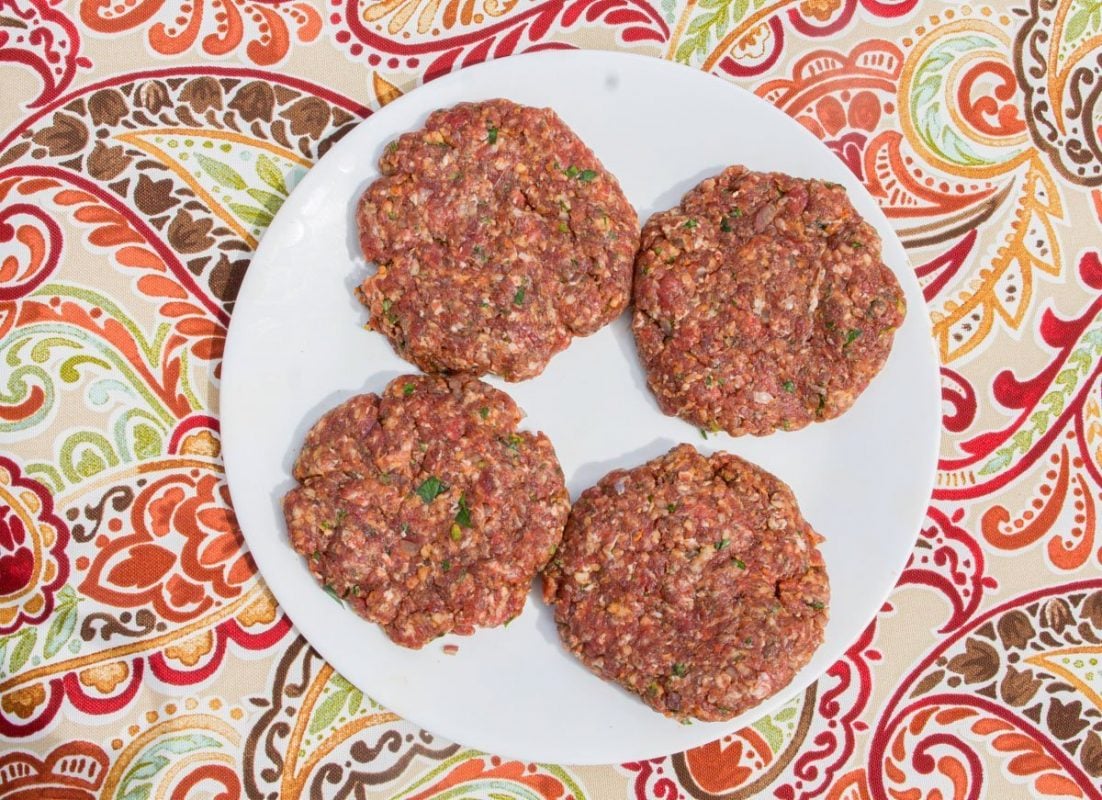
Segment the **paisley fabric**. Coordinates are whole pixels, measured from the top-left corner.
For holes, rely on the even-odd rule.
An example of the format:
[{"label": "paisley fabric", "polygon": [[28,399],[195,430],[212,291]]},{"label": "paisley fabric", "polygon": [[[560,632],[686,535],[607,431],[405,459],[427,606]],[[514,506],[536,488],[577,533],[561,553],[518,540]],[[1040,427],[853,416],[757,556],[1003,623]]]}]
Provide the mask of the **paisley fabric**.
[{"label": "paisley fabric", "polygon": [[[896,800],[1102,798],[1102,274],[1102,6],[1094,0],[1024,0],[986,5],[925,0],[307,0],[0,0],[0,567],[0,798],[49,796],[113,798],[628,798]],[[278,609],[242,543],[221,466],[218,391],[226,329],[252,248],[309,166],[371,111],[427,80],[481,61],[545,48],[613,48],[678,61],[736,82],[784,110],[820,138],[866,184],[900,233],[924,291],[942,364],[943,436],[935,493],[900,584],[862,636],[818,682],[770,716],[707,746],[649,761],[596,767],[516,763],[443,740],[380,707],[321,660]]]}]

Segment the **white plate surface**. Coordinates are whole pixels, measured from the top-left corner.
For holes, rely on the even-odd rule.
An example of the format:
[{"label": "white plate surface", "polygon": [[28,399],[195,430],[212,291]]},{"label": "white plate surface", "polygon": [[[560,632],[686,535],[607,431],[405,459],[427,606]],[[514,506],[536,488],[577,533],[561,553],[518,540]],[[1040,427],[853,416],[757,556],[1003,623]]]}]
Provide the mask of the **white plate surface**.
[{"label": "white plate surface", "polygon": [[[778,707],[828,668],[869,623],[901,572],[928,503],[935,468],[940,419],[938,368],[923,298],[901,245],[874,201],[842,163],[804,128],[756,96],[699,71],[651,58],[602,52],[550,52],[505,59],[462,70],[417,89],[368,118],[319,161],[285,203],[259,245],[237,301],[226,350],[221,405],[225,463],[236,513],[254,557],[276,598],[305,636],[337,670],[379,702],[441,736],[495,753],[527,760],[571,764],[620,762],[671,753],[711,741]],[[379,392],[392,377],[415,369],[395,355],[383,336],[362,329],[366,314],[351,292],[369,271],[359,251],[352,217],[355,201],[377,174],[377,159],[388,140],[423,123],[430,111],[459,102],[499,97],[556,110],[619,180],[642,218],[676,204],[687,189],[732,163],[840,182],[884,240],[884,256],[905,289],[909,311],[885,368],[848,413],[833,421],[760,439],[702,435],[688,424],[661,414],[645,385],[625,316],[591,337],[575,340],[538,378],[518,384],[490,381],[510,393],[527,414],[526,426],[546,432],[557,449],[573,497],[613,468],[636,466],[681,442],[733,452],[764,466],[792,485],[806,518],[828,539],[823,549],[832,585],[831,618],[822,648],[788,688],[732,722],[682,725],[658,715],[627,693],[591,674],[560,646],[550,611],[533,591],[523,615],[508,626],[465,637],[448,636],[415,652],[395,645],[374,625],[339,607],[319,588],[289,544],[279,504],[305,433],[322,413],[356,393]],[[445,655],[442,644],[458,643],[458,655]]]}]

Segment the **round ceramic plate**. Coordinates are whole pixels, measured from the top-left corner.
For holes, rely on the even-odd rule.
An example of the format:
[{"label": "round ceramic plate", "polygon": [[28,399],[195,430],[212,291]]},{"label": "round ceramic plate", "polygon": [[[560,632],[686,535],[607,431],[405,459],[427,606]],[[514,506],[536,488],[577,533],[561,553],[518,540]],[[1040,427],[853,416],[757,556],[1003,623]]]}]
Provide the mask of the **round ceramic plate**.
[{"label": "round ceramic plate", "polygon": [[[278,213],[255,254],[235,307],[225,355],[221,410],[225,463],[236,513],[253,556],[277,600],[309,641],[345,677],[382,704],[435,733],[484,750],[525,760],[574,764],[619,762],[667,754],[711,741],[779,707],[828,668],[871,620],[903,568],[930,497],[938,443],[940,407],[938,369],[922,295],[897,237],[871,197],[836,157],[804,128],[759,98],[711,75],[657,59],[600,52],[548,52],[491,62],[443,77],[400,98],[365,120],[312,168]],[[318,586],[287,538],[279,500],[292,485],[291,467],[307,431],[323,413],[356,393],[378,392],[396,375],[417,370],[395,355],[382,335],[362,329],[367,315],[352,293],[370,270],[359,251],[353,208],[366,186],[378,176],[377,161],[387,141],[422,124],[430,112],[456,103],[497,97],[556,110],[618,179],[642,219],[676,204],[687,189],[731,163],[839,182],[884,240],[884,257],[905,289],[909,312],[885,368],[848,413],[833,421],[759,439],[712,435],[704,441],[696,428],[660,412],[644,381],[626,315],[591,337],[577,339],[537,378],[514,385],[491,379],[527,412],[526,427],[546,432],[556,448],[573,498],[613,468],[636,466],[686,441],[705,451],[726,449],[761,465],[792,485],[807,520],[828,539],[823,548],[832,587],[831,616],[823,646],[789,687],[731,722],[683,725],[661,716],[627,693],[587,671],[559,642],[551,611],[533,590],[523,614],[507,627],[439,639],[418,652],[393,645],[377,626],[341,607]],[[444,644],[458,644],[458,654],[445,654]]]}]

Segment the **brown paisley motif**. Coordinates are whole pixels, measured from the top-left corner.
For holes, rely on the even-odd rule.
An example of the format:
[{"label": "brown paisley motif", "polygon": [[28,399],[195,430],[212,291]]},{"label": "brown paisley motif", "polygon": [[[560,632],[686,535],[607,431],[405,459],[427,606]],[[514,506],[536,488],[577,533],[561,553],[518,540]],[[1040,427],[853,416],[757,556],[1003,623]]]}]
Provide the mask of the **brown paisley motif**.
[{"label": "brown paisley motif", "polygon": [[204,76],[190,80],[183,87],[179,96],[182,101],[188,104],[196,114],[204,114],[208,109],[220,110],[223,104],[222,91],[221,87],[216,79]]},{"label": "brown paisley motif", "polygon": [[1028,703],[1040,688],[1043,682],[1036,678],[1031,670],[1019,670],[1009,666],[1000,685],[999,695],[1009,705],[1015,707],[1023,706]]},{"label": "brown paisley motif", "polygon": [[220,217],[207,198],[199,198],[181,170],[142,145],[160,132],[193,132],[198,136],[220,137],[216,141],[236,141],[284,151],[303,165],[314,161],[367,114],[367,109],[327,89],[273,73],[247,69],[204,67],[201,74],[192,69],[168,69],[132,77],[124,76],[92,88],[82,95],[42,110],[0,143],[0,164],[18,165],[24,162],[82,172],[142,214],[152,227],[166,237],[168,245],[228,315],[249,259],[245,255],[255,245],[257,233],[227,224],[226,211]]},{"label": "brown paisley motif", "polygon": [[113,89],[103,89],[92,94],[88,101],[88,107],[92,122],[96,125],[117,125],[122,118],[128,113],[127,105],[121,94]]},{"label": "brown paisley motif", "polygon": [[1087,773],[1096,779],[1102,777],[1102,737],[1096,731],[1091,731],[1084,740],[1080,754],[1080,762]]},{"label": "brown paisley motif", "polygon": [[1062,0],[1030,0],[1025,21],[1020,28],[1014,42],[1014,61],[1018,82],[1024,94],[1025,117],[1035,145],[1048,156],[1055,168],[1068,180],[1084,186],[1102,186],[1102,144],[1099,140],[1102,90],[1102,36],[1083,26],[1073,24],[1073,4]]},{"label": "brown paisley motif", "polygon": [[[315,723],[321,714],[317,701],[329,680],[341,681],[353,691],[350,684],[337,677],[301,635],[288,645],[272,676],[270,694],[249,699],[253,706],[264,710],[248,733],[243,752],[243,783],[246,795],[253,800],[283,796],[336,797],[366,797],[368,788],[397,780],[413,765],[425,759],[441,760],[458,753],[459,745],[436,738],[431,734],[385,712],[375,715],[379,722],[358,728],[350,723],[328,733],[322,729],[320,734],[328,755],[318,762],[310,759],[312,748],[299,741],[302,752],[288,752],[289,744],[302,734],[307,722]],[[315,724],[308,729],[316,734]]]},{"label": "brown paisley motif", "polygon": [[1098,602],[1099,582],[1095,580],[1038,590],[990,609],[929,653],[885,705],[871,742],[868,796],[912,796],[909,790],[918,784],[937,792],[926,782],[923,755],[936,741],[951,742],[955,752],[940,772],[947,776],[957,769],[963,781],[983,780],[964,765],[981,763],[969,757],[972,752],[992,753],[1027,796],[1065,795],[1069,786],[1088,786],[1088,778],[1102,777],[1102,698],[1095,688],[1097,665],[1102,658],[1102,628],[1090,619],[1086,608]]},{"label": "brown paisley motif", "polygon": [[37,131],[32,137],[32,141],[46,149],[41,152],[53,157],[72,155],[83,149],[87,142],[89,133],[85,124],[79,119],[69,114],[58,113],[54,115],[52,124]]},{"label": "brown paisley motif", "polygon": [[951,671],[961,675],[966,683],[971,684],[983,683],[995,676],[999,667],[999,654],[993,645],[976,638],[969,638],[965,644],[965,651],[950,660],[948,666]]},{"label": "brown paisley motif", "polygon": [[122,146],[109,146],[97,141],[87,159],[86,169],[89,175],[97,180],[106,182],[112,180],[131,164],[132,158],[126,155]]},{"label": "brown paisley motif", "polygon": [[263,81],[253,81],[243,85],[229,102],[228,107],[237,111],[243,120],[250,122],[257,120],[270,122],[276,102],[275,94],[270,84]]},{"label": "brown paisley motif", "polygon": [[1019,611],[1012,611],[1000,619],[996,627],[1004,647],[1011,649],[1023,649],[1036,632],[1027,615]]}]

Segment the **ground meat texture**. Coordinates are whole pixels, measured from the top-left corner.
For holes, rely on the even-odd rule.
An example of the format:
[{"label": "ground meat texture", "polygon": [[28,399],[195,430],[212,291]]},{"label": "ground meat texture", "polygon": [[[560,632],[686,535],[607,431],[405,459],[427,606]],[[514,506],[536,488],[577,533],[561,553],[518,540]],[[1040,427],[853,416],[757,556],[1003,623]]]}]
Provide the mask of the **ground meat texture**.
[{"label": "ground meat texture", "polygon": [[785,687],[822,642],[830,590],[815,531],[801,516],[790,488],[770,473],[735,456],[720,452],[707,458],[688,445],[683,445],[634,470],[615,470],[582,494],[573,507],[560,549],[544,572],[544,599],[553,604],[560,635],[566,646],[594,672],[639,695],[648,705],[669,716],[710,721],[730,719]]},{"label": "ground meat texture", "polygon": [[764,435],[778,429],[793,430],[843,414],[883,366],[905,313],[904,295],[893,273],[881,260],[879,235],[855,212],[842,186],[775,173],[755,173],[735,165],[691,190],[678,207],[655,215],[645,225],[635,271],[633,330],[649,383],[662,410],[708,430],[724,430],[733,435]]},{"label": "ground meat texture", "polygon": [[399,354],[428,372],[494,373],[514,382],[535,376],[575,337],[591,334],[619,315],[628,304],[639,231],[637,217],[615,179],[552,110],[524,107],[505,100],[463,104],[433,113],[422,130],[403,135],[387,147],[380,161],[382,176],[367,189],[357,215],[362,251],[379,269],[360,286],[360,300],[371,310],[368,326],[386,335]]},{"label": "ground meat texture", "polygon": [[307,558],[314,577],[363,617],[379,623],[394,642],[414,649],[445,633],[470,634],[478,627],[498,626],[521,613],[532,579],[558,546],[569,509],[569,498],[555,453],[546,436],[516,430],[523,413],[506,394],[472,378],[405,376],[394,379],[381,395],[358,395],[325,414],[309,433],[293,470],[300,485],[284,496],[283,507],[293,547]]}]

